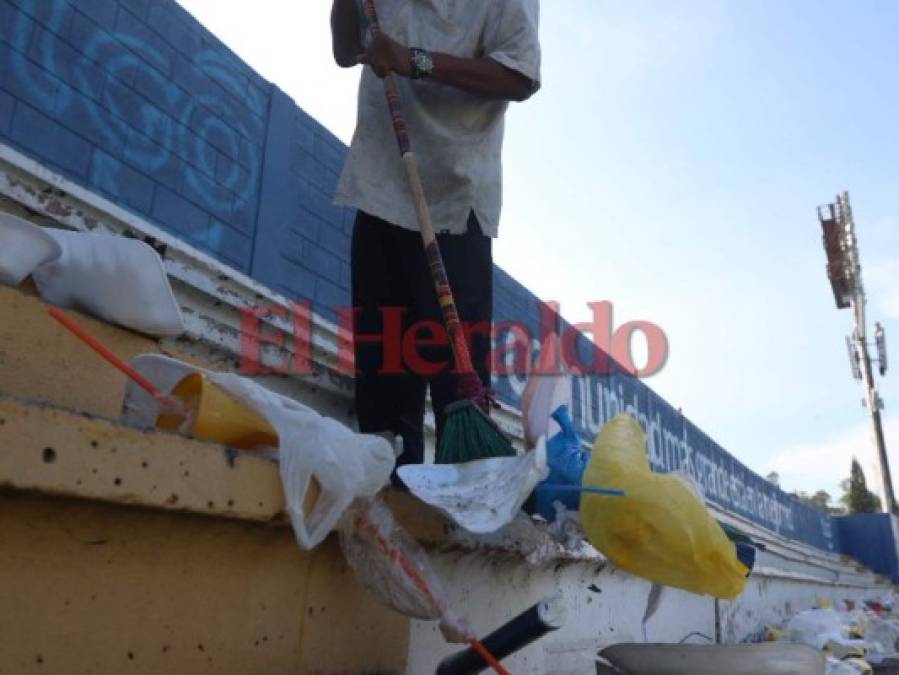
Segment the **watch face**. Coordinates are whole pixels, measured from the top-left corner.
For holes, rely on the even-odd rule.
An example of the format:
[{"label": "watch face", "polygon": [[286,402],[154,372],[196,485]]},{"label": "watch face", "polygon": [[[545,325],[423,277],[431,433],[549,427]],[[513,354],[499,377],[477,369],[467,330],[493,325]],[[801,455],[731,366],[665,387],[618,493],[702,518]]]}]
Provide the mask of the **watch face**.
[{"label": "watch face", "polygon": [[419,50],[413,57],[415,68],[419,71],[429,75],[433,68],[433,64],[432,60],[428,54]]}]

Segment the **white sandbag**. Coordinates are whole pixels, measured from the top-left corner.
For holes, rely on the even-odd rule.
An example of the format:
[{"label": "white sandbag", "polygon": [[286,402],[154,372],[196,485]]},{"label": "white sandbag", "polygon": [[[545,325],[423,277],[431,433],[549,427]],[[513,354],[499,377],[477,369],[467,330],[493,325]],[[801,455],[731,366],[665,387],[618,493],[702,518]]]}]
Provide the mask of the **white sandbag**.
[{"label": "white sandbag", "polygon": [[59,258],[63,251],[56,240],[42,227],[7,213],[0,213],[0,283],[12,286],[17,286],[41,265]]},{"label": "white sandbag", "polygon": [[456,464],[430,464],[406,465],[398,468],[398,475],[416,497],[443,512],[462,528],[472,533],[483,534],[494,532],[510,522],[539,482],[545,479],[549,472],[546,460],[545,441],[540,438],[535,449],[521,456],[488,458]]},{"label": "white sandbag", "polygon": [[153,248],[141,241],[108,234],[59,231],[50,231],[62,250],[60,257],[36,269],[33,274],[41,297],[52,304],[81,310],[107,321],[151,335],[177,335],[184,331],[183,319],[159,256]]},{"label": "white sandbag", "polygon": [[[264,417],[279,434],[279,446],[277,453],[285,500],[296,538],[300,548],[311,549],[325,539],[354,499],[372,497],[386,485],[395,464],[395,453],[387,440],[379,436],[356,433],[335,420],[322,416],[309,407],[273,392],[250,380],[231,373],[212,373],[161,355],[145,354],[134,358],[130,364],[161,391],[167,392],[187,374],[201,372],[213,383]],[[159,407],[148,394],[129,381],[123,406],[123,421],[143,427],[153,426]],[[319,484],[321,492],[309,514],[304,514],[303,503],[313,475]]]}]

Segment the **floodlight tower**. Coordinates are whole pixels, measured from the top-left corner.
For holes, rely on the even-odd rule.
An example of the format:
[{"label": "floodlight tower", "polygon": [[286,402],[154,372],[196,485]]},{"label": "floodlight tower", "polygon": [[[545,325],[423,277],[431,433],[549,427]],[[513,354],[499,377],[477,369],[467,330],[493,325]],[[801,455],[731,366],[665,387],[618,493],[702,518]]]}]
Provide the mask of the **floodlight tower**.
[{"label": "floodlight tower", "polygon": [[[868,349],[865,310],[866,300],[862,281],[860,260],[848,191],[836,196],[836,202],[818,207],[818,216],[823,232],[824,247],[827,257],[827,273],[838,309],[852,308],[855,327],[851,338],[846,338],[853,376],[863,384],[865,395],[862,403],[868,410],[880,468],[882,506],[886,512],[898,515],[884,439],[880,411],[884,404],[878,393]],[[887,366],[886,349],[884,331],[880,324],[876,322],[874,339],[880,375],[885,375]]]}]

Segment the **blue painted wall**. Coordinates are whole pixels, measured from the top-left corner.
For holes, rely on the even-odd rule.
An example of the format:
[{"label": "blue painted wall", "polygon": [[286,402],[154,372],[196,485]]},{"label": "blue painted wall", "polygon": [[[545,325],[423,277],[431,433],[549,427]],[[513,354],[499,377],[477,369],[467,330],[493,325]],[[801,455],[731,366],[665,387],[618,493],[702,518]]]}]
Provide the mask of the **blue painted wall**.
[{"label": "blue painted wall", "polygon": [[897,559],[897,549],[889,515],[885,513],[877,513],[838,517],[835,521],[840,534],[842,552],[851,556],[866,566],[882,575],[891,579],[893,583],[899,583],[899,559]]},{"label": "blue painted wall", "polygon": [[[0,139],[292,298],[311,300],[317,312],[333,320],[335,308],[349,304],[349,244],[353,213],[330,204],[346,149],[341,142],[244,63],[172,0],[0,0]],[[642,383],[619,371],[575,380],[573,417],[584,439],[591,439],[602,424],[619,411],[636,415],[647,430],[650,461],[656,470],[687,469],[715,503],[787,536],[830,550],[839,550],[832,519],[794,501],[741,464]],[[495,319],[522,322],[537,337],[537,298],[499,268],[495,273]],[[495,386],[501,399],[517,405],[524,385],[524,376],[498,377]],[[579,342],[579,352],[586,356],[593,349],[585,339]]]}]

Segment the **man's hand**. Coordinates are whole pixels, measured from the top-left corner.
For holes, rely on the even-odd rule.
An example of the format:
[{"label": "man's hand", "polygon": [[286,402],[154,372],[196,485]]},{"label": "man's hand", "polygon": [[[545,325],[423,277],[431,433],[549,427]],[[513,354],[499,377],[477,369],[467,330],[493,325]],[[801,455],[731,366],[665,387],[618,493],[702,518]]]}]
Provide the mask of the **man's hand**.
[{"label": "man's hand", "polygon": [[359,63],[370,65],[379,78],[383,78],[391,72],[407,78],[411,72],[411,57],[409,49],[391,38],[381,31],[374,36],[365,52],[356,57]]}]

